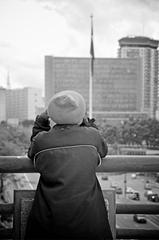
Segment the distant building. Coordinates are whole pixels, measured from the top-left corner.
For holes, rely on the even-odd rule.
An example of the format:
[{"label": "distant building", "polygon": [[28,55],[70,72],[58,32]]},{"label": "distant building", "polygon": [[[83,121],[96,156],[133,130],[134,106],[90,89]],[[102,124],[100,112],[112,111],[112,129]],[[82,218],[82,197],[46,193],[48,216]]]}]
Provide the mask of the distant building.
[{"label": "distant building", "polygon": [[1,87],[0,88],[0,122],[5,121],[6,121],[6,89]]},{"label": "distant building", "polygon": [[[138,58],[96,58],[94,65],[93,97],[93,115],[97,119],[108,119],[106,120],[116,119],[121,120],[127,118],[131,115],[136,116],[146,115],[146,112],[144,112],[143,104],[143,93],[142,89],[143,85],[143,81],[142,60]],[[45,96],[46,106],[50,98],[56,93],[56,92],[69,89],[77,91],[83,95],[86,101],[88,110],[89,88],[89,70],[90,58],[73,58],[61,57],[45,56]]]},{"label": "distant building", "polygon": [[142,107],[142,111],[147,112],[148,116],[152,118],[156,117],[157,104],[158,100],[158,50],[157,50],[159,42],[158,40],[154,40],[147,37],[138,36],[136,37],[125,37],[120,39],[119,42],[120,47],[119,52],[119,57],[122,58],[138,58],[142,59],[142,63],[143,79],[141,79],[142,88],[142,97],[143,97],[142,101],[143,105]]},{"label": "distant building", "polygon": [[44,107],[44,105],[42,97],[42,90],[37,88],[25,87],[26,88],[13,89],[9,89],[7,90],[6,99],[6,106],[7,120],[10,119],[18,119],[19,121],[26,120],[33,120],[37,114],[38,113],[38,109]]},{"label": "distant building", "polygon": [[11,126],[16,127],[19,125],[19,119],[17,118],[8,118],[7,120],[7,124]]},{"label": "distant building", "polygon": [[[157,50],[159,41],[144,37],[127,37],[119,39],[119,49],[118,58],[96,58],[94,65],[93,97],[93,116],[100,119],[112,119],[121,120],[132,116],[136,117],[141,116],[146,116],[151,118],[155,118],[157,109],[158,95],[158,50]],[[45,56],[45,101],[46,105],[53,94],[59,91],[69,89],[75,90],[81,93],[86,100],[88,107],[89,89],[89,72],[90,58],[73,58],[61,57]]]}]

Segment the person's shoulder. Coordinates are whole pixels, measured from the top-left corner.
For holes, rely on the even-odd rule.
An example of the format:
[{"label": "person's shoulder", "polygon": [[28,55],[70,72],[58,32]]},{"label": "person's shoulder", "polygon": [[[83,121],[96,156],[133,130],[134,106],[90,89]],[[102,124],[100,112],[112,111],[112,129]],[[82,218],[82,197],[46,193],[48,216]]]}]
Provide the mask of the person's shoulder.
[{"label": "person's shoulder", "polygon": [[50,131],[43,131],[39,132],[34,138],[34,142],[35,141],[45,140]]},{"label": "person's shoulder", "polygon": [[98,135],[99,135],[99,130],[93,127],[81,126],[80,128],[84,131],[91,134]]}]

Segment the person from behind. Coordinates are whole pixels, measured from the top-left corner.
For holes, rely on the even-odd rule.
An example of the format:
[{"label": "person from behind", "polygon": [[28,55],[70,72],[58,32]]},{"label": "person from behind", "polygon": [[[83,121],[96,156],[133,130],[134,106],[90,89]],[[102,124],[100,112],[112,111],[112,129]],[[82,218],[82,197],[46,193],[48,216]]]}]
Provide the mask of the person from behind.
[{"label": "person from behind", "polygon": [[[99,240],[103,240],[112,239],[112,235],[108,219],[108,214],[105,205],[105,203],[100,185],[96,176],[96,168],[101,163],[101,159],[105,157],[107,153],[107,145],[95,127],[85,124],[83,120],[85,116],[86,108],[84,98],[78,93],[74,91],[63,91],[54,95],[51,99],[48,105],[47,111],[36,117],[31,138],[31,143],[28,152],[28,156],[33,162],[35,167],[40,174],[39,182],[36,191],[35,196],[28,220],[26,229],[25,240],[38,239],[71,240],[69,239],[80,240],[86,240],[90,239]],[[55,123],[54,127],[50,127],[49,117]]]}]

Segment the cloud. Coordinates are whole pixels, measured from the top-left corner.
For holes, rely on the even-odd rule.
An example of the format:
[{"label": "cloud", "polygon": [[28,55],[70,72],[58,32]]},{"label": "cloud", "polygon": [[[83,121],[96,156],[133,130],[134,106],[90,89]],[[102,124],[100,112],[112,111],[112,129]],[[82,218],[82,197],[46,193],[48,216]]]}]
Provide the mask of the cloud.
[{"label": "cloud", "polygon": [[145,35],[152,38],[159,39],[158,27],[159,17],[159,0],[96,0],[4,0],[0,2],[0,27],[1,31],[0,50],[0,65],[5,68],[9,68],[12,73],[12,81],[17,85],[25,85],[37,86],[37,84],[44,87],[44,56],[47,55],[77,57],[89,57],[90,41],[90,14],[94,14],[94,35],[95,57],[116,57],[118,48],[118,40],[123,37],[129,35]]},{"label": "cloud", "polygon": [[42,69],[42,65],[39,63],[34,62],[32,63],[29,61],[30,62],[26,61],[20,61],[20,65],[27,69],[32,69],[37,70]]},{"label": "cloud", "polygon": [[9,48],[10,49],[14,47],[11,43],[4,41],[0,41],[0,48]]},{"label": "cloud", "polygon": [[152,21],[158,21],[159,19],[158,8],[159,10],[159,1],[155,0],[100,0],[96,1],[90,0],[78,0],[74,1],[70,0],[47,0],[49,1],[41,0],[36,0],[43,4],[49,4],[53,10],[60,14],[64,17],[69,27],[76,32],[80,32],[81,36],[88,36],[87,41],[88,41],[90,29],[90,21],[89,17],[92,12],[94,16],[94,33],[98,45],[98,39],[100,40],[105,38],[106,43],[110,43],[111,44],[110,40],[115,39],[117,42],[119,38],[128,35],[145,35],[153,37],[156,37],[156,35],[153,36],[154,30],[153,26]]}]

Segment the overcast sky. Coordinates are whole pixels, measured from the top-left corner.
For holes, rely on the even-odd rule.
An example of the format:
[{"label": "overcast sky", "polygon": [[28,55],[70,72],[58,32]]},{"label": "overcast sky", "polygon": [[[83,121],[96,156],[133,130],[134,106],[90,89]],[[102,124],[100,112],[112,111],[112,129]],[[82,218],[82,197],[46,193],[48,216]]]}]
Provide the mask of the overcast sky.
[{"label": "overcast sky", "polygon": [[141,36],[145,36],[159,40],[159,0],[0,0],[0,86],[6,87],[7,74],[9,71],[12,88],[30,86],[44,88],[44,56],[47,55],[74,57],[89,57],[90,43],[90,15],[93,14],[94,18],[94,39],[95,57],[117,57],[118,44],[118,40],[123,37],[130,35]]}]

